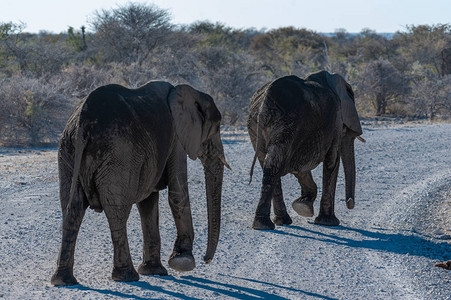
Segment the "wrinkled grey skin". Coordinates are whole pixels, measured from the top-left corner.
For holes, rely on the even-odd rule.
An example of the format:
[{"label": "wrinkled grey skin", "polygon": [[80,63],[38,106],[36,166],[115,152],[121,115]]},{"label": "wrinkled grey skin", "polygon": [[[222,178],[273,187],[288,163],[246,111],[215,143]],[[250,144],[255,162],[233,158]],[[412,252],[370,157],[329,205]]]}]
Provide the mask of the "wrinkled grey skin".
[{"label": "wrinkled grey skin", "polygon": [[[173,86],[166,82],[155,81],[133,90],[117,85],[109,85],[98,88],[79,104],[71,116],[62,135],[58,154],[61,206],[63,215],[62,230],[62,241],[56,270],[50,282],[55,285],[72,285],[78,283],[73,274],[75,243],[85,211],[89,207],[99,212],[104,211],[108,220],[114,248],[114,266],[111,279],[118,281],[137,281],[140,274],[151,275],[167,275],[167,270],[161,265],[158,203],[159,191],[167,187],[170,206],[176,226],[177,234],[173,251],[169,261],[169,266],[178,271],[190,271],[196,266],[192,252],[194,235],[187,183],[187,154],[192,159],[200,158],[205,170],[208,214],[208,244],[204,260],[208,263],[213,258],[219,238],[222,182],[224,165],[221,161],[224,157],[219,128],[221,116],[211,97],[186,85]],[[143,261],[136,272],[131,259],[127,237],[126,224],[131,208],[136,203],[140,214],[143,234]]]},{"label": "wrinkled grey skin", "polygon": [[[257,158],[263,170],[263,175],[260,199],[256,210],[253,229],[272,230],[276,225],[288,225],[293,222],[288,214],[284,203],[281,185],[281,177],[289,173],[294,174],[301,186],[301,197],[293,201],[293,208],[299,215],[309,217],[314,216],[313,203],[317,194],[317,187],[310,172],[323,161],[323,188],[319,213],[315,220],[317,224],[333,226],[340,225],[334,213],[334,201],[339,162],[341,157],[345,172],[347,208],[354,208],[355,175],[354,144],[355,138],[363,133],[355,106],[352,88],[341,76],[323,71],[311,75],[304,80],[294,76],[286,76],[269,83],[258,90],[252,97],[248,121],[248,131],[254,148],[256,152],[252,166],[251,174]],[[274,224],[270,219],[271,199],[274,206]]]}]

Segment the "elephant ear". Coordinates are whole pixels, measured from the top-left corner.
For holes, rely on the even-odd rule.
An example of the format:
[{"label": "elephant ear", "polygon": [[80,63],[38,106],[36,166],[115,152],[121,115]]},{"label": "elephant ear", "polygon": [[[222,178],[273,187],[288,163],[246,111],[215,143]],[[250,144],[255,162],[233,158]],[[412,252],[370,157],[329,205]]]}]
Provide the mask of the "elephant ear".
[{"label": "elephant ear", "polygon": [[358,114],[356,109],[354,95],[352,88],[340,75],[336,74],[329,74],[328,72],[326,77],[330,88],[338,95],[341,101],[341,108],[343,121],[344,125],[359,135],[363,134]]},{"label": "elephant ear", "polygon": [[194,160],[198,157],[202,143],[218,131],[221,119],[221,115],[215,104],[210,96],[204,93],[198,91],[187,85],[178,85],[169,93],[168,102],[174,122],[177,135],[180,142],[190,158]]}]

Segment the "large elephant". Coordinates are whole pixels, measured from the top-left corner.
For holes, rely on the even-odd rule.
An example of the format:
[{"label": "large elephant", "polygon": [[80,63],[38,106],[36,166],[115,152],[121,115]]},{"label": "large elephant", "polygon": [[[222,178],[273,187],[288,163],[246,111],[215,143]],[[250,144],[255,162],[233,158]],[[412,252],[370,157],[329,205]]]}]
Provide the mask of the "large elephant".
[{"label": "large elephant", "polygon": [[187,155],[194,160],[199,157],[204,167],[208,217],[208,244],[204,260],[208,263],[213,258],[219,238],[221,209],[221,193],[225,160],[219,131],[221,116],[211,97],[186,85],[174,86],[166,82],[153,81],[137,89],[130,89],[117,85],[107,85],[96,89],[76,107],[65,128],[60,141],[58,156],[61,207],[63,216],[62,225],[62,241],[56,270],[50,281],[55,285],[70,285],[77,284],[73,271],[76,238],[87,207],[106,214],[110,229],[114,250],[114,266],[111,279],[118,281],[134,281],[140,279],[131,260],[127,237],[126,224],[132,205],[136,202],[140,215],[143,234],[143,261],[137,270],[141,275],[167,275],[167,270],[161,265],[158,203],[159,191],[168,187],[168,197],[177,232],[174,248],[168,263],[171,268],[180,271],[190,271],[196,266],[192,252],[194,236],[187,181]]},{"label": "large elephant", "polygon": [[[282,77],[266,84],[255,93],[251,100],[248,121],[248,130],[255,152],[251,173],[251,179],[256,159],[258,159],[263,170],[263,175],[260,199],[257,207],[253,224],[253,229],[272,230],[277,225],[288,225],[293,222],[288,214],[284,203],[281,185],[281,176],[291,173],[295,175],[301,187],[301,197],[293,201],[293,208],[299,215],[309,217],[314,216],[313,205],[317,192],[317,188],[310,171],[323,162],[323,188],[319,214],[314,223],[332,226],[338,225],[339,221],[334,214],[334,199],[340,156],[343,162],[346,184],[346,204],[349,209],[354,208],[355,174],[354,140],[363,133],[355,106],[352,88],[341,76],[323,71],[312,74],[305,79],[294,76]],[[274,206],[274,224],[270,218],[271,199]]]}]

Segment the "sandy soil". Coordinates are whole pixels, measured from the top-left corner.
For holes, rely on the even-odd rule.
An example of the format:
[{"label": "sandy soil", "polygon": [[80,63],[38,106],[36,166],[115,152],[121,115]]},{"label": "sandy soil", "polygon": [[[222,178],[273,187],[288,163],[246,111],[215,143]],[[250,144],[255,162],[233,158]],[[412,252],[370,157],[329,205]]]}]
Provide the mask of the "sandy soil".
[{"label": "sandy soil", "polygon": [[[366,144],[356,142],[357,180],[355,209],[347,210],[344,203],[343,175],[340,171],[336,200],[336,213],[341,222],[339,227],[324,227],[313,224],[313,218],[299,217],[291,208],[291,202],[299,196],[300,189],[294,176],[285,176],[282,181],[285,200],[294,223],[290,226],[278,227],[273,231],[255,231],[250,228],[259,194],[261,170],[256,166],[253,183],[248,183],[253,150],[244,127],[228,128],[223,135],[226,156],[234,171],[225,170],[221,238],[216,255],[211,264],[205,265],[201,259],[205,251],[207,226],[204,183],[202,168],[198,161],[189,161],[189,184],[196,238],[194,248],[197,267],[193,272],[179,273],[167,267],[167,260],[172,250],[175,231],[165,192],[160,195],[160,227],[162,239],[162,261],[171,274],[164,277],[141,276],[140,281],[131,283],[114,282],[110,279],[112,267],[112,246],[105,216],[88,210],[78,239],[75,257],[75,275],[81,284],[71,287],[54,287],[50,285],[50,278],[54,270],[61,237],[61,215],[58,194],[58,181],[55,149],[24,150],[16,149],[0,149],[0,291],[0,299],[108,299],[117,298],[140,299],[414,299],[451,299],[451,271],[433,267],[437,261],[451,260],[451,124],[426,125],[422,124],[368,124],[363,121]],[[128,232],[133,261],[137,268],[142,258],[142,239],[138,214],[135,207],[128,221]],[[313,173],[321,193],[321,166]],[[314,208],[318,212],[318,200]]]}]

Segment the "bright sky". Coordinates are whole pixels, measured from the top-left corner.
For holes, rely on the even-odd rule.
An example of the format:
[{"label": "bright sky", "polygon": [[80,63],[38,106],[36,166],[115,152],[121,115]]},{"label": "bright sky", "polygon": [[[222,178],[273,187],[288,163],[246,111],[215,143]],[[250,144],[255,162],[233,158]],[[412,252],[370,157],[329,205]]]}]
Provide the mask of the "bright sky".
[{"label": "bright sky", "polygon": [[[360,32],[364,27],[380,32],[390,32],[403,31],[406,25],[435,24],[451,23],[451,0],[292,0],[158,0],[150,1],[134,0],[138,3],[152,3],[161,8],[168,9],[172,17],[172,24],[190,24],[196,21],[205,20],[222,23],[235,28],[244,28],[269,29],[287,26],[293,26],[299,28],[305,28],[319,32],[333,32],[339,28],[343,28],[350,32]],[[38,32],[42,30],[58,33],[65,31],[71,26],[77,29],[84,25],[89,28],[89,20],[96,10],[116,8],[131,1],[128,0],[0,0],[1,5],[0,16],[0,22],[16,22],[23,21],[26,25],[25,32]]]}]

